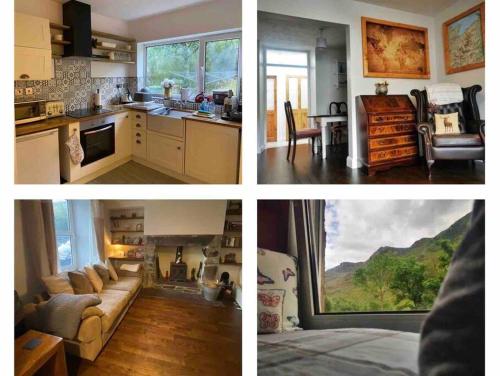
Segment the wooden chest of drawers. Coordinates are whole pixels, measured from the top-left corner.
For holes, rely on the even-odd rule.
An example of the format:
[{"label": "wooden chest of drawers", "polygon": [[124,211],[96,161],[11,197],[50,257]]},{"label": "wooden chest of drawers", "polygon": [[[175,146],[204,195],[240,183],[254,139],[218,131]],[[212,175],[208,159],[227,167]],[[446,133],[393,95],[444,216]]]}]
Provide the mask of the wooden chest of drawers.
[{"label": "wooden chest of drawers", "polygon": [[357,120],[361,143],[361,159],[364,167],[369,175],[374,175],[377,171],[388,169],[394,166],[415,164],[418,157],[418,138],[416,128],[416,116],[415,109],[408,96],[404,95],[364,95],[356,97]]}]

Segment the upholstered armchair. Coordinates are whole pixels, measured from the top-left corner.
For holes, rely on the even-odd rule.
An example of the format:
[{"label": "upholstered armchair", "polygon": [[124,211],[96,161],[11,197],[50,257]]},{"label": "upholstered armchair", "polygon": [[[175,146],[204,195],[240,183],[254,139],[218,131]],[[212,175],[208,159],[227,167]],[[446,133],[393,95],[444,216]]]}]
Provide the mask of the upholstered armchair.
[{"label": "upholstered armchair", "polygon": [[480,119],[479,111],[476,98],[476,94],[482,90],[481,85],[473,85],[473,86],[462,89],[464,99],[462,103],[455,105],[461,108],[464,124],[464,132],[459,134],[435,134],[435,127],[430,115],[431,110],[428,102],[426,90],[413,89],[410,94],[416,98],[417,112],[417,127],[418,131],[422,136],[428,170],[428,175],[431,179],[431,170],[432,166],[436,160],[485,160],[485,121]]}]

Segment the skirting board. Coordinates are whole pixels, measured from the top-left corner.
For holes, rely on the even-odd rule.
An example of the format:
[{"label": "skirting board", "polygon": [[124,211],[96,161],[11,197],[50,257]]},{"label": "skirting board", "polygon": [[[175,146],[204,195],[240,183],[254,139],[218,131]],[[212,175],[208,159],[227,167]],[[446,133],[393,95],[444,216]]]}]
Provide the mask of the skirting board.
[{"label": "skirting board", "polygon": [[66,183],[69,184],[85,184],[106,173],[130,161],[133,158],[130,156],[127,157],[122,159],[114,162],[107,166],[103,168],[72,182]]},{"label": "skirting board", "polygon": [[156,164],[136,156],[133,156],[132,159],[133,161],[160,172],[164,174],[184,182],[190,184],[208,184],[197,179],[184,175],[178,173],[160,166]]}]

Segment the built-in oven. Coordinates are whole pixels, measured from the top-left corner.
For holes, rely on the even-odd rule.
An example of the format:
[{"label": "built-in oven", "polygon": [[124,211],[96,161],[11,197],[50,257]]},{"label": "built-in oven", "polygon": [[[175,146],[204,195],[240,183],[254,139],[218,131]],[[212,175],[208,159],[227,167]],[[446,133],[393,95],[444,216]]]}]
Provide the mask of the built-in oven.
[{"label": "built-in oven", "polygon": [[28,123],[46,119],[46,101],[31,101],[27,102],[23,102],[15,103],[15,123],[16,125]]},{"label": "built-in oven", "polygon": [[81,164],[82,167],[111,155],[115,153],[115,125],[113,116],[109,116],[88,120],[80,122],[80,142],[84,152],[84,158]]}]

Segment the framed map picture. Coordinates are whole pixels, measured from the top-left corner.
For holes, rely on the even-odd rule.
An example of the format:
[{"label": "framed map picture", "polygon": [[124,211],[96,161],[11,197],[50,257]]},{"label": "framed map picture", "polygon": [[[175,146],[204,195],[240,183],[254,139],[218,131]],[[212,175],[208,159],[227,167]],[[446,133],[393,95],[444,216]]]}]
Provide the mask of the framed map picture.
[{"label": "framed map picture", "polygon": [[427,28],[391,22],[372,18],[362,17],[363,58],[364,76],[369,77],[400,78],[410,78],[421,79],[430,78],[429,52],[428,33]]},{"label": "framed map picture", "polygon": [[446,72],[450,74],[483,67],[485,66],[485,7],[484,2],[468,10],[449,20],[443,24],[443,38]]}]

